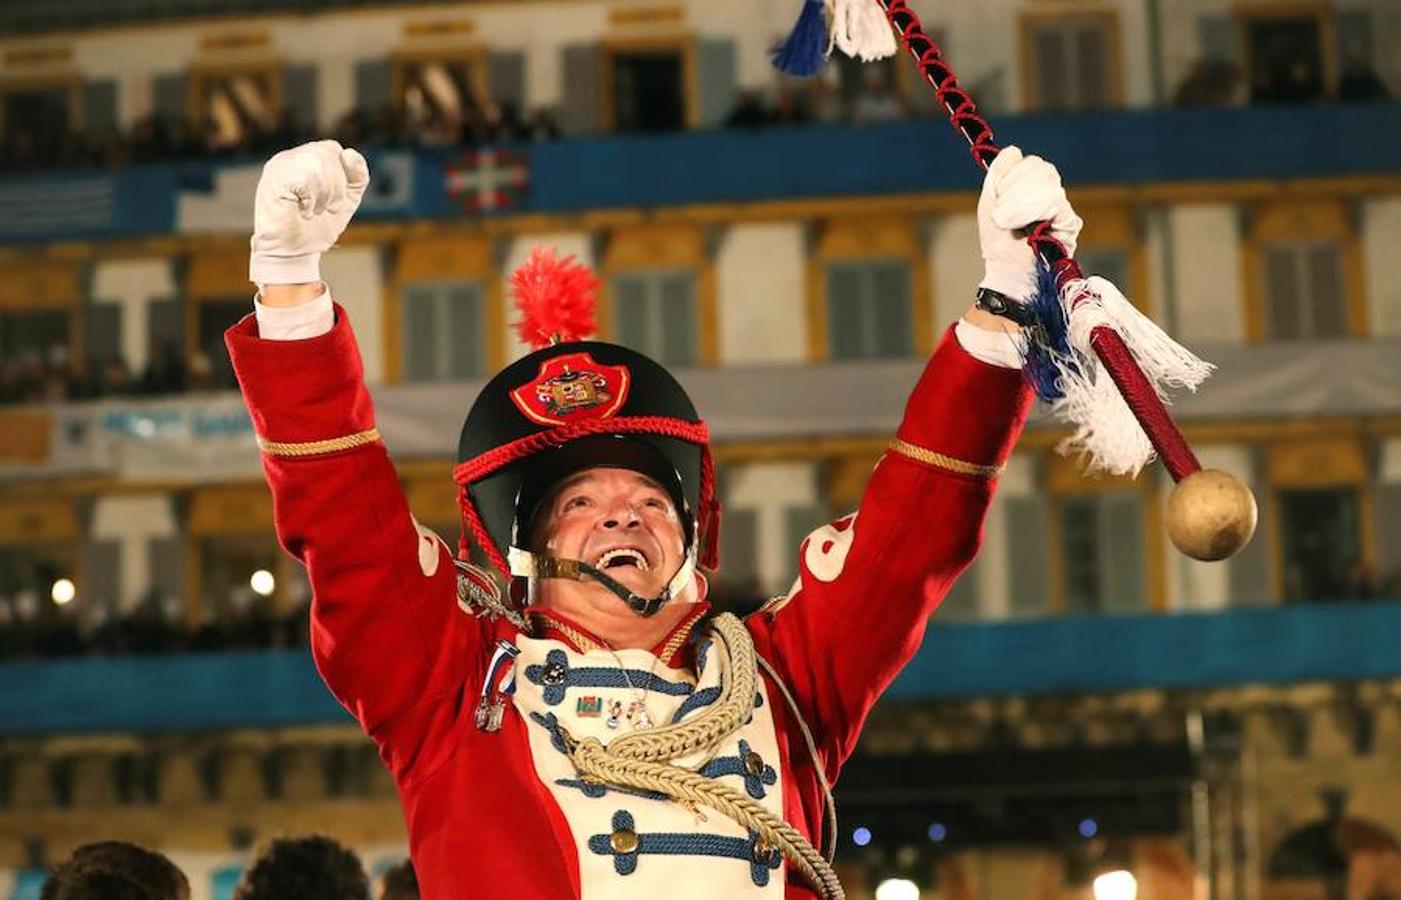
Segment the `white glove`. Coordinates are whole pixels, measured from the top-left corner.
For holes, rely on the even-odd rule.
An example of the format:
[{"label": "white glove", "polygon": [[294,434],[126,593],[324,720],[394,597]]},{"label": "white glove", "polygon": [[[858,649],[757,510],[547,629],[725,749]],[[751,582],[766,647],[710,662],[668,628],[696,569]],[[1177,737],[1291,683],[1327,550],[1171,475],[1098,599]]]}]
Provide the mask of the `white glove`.
[{"label": "white glove", "polygon": [[250,256],[250,280],[260,285],[313,283],[320,280],[319,262],[322,254],[334,245],[358,207],[369,182],[368,166],[363,156],[354,149],[344,148],[334,140],[322,140],[277,153],[265,165],[256,191],[254,222]]},{"label": "white glove", "polygon": [[1013,232],[1041,221],[1051,221],[1051,235],[1061,242],[1072,257],[1083,222],[1070,205],[1056,167],[1036,155],[1026,156],[1014,145],[1001,150],[988,169],[978,206],[978,224],[982,255],[985,262],[985,275],[980,285],[1016,300],[1026,300],[1035,293],[1036,273],[1036,256],[1023,237],[1019,237]]}]

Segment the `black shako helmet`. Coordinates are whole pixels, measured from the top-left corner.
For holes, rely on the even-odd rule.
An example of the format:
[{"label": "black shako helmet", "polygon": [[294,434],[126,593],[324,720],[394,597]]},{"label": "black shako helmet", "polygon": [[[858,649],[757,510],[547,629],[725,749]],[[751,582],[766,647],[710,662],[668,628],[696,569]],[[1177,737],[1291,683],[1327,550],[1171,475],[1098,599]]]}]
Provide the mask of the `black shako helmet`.
[{"label": "black shako helmet", "polygon": [[[711,570],[717,566],[719,511],[706,429],[684,389],[664,367],[642,354],[620,345],[579,339],[595,330],[593,311],[598,280],[572,257],[557,259],[550,250],[535,247],[525,265],[512,276],[512,289],[524,319],[516,325],[522,338],[540,348],[505,368],[487,383],[469,411],[460,436],[454,479],[458,485],[463,527],[458,556],[465,562],[474,542],[494,567],[507,577],[558,577],[599,581],[644,616],[654,613],[686,582],[697,563]],[[648,476],[668,492],[683,523],[687,559],[660,597],[640,598],[585,561],[547,557],[528,546],[531,523],[554,486],[579,471],[598,466],[625,468]]]}]

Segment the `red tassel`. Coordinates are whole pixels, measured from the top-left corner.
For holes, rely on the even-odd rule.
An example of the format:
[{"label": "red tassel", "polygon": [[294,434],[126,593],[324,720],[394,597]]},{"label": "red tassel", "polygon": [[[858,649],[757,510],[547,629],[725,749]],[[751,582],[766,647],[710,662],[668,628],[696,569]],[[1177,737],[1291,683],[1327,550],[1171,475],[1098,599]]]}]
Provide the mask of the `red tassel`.
[{"label": "red tassel", "polygon": [[588,267],[576,261],[574,255],[558,258],[551,247],[536,246],[532,249],[526,262],[512,274],[510,281],[511,291],[522,317],[514,326],[523,341],[537,349],[556,343],[582,340],[597,333],[596,303],[600,282]]},{"label": "red tassel", "polygon": [[715,495],[716,489],[714,466],[709,447],[703,445],[700,494],[699,499],[701,509],[696,528],[702,532],[703,540],[700,557],[698,561],[701,567],[711,571],[717,571],[720,563],[719,554],[719,544],[721,513],[721,505]]}]

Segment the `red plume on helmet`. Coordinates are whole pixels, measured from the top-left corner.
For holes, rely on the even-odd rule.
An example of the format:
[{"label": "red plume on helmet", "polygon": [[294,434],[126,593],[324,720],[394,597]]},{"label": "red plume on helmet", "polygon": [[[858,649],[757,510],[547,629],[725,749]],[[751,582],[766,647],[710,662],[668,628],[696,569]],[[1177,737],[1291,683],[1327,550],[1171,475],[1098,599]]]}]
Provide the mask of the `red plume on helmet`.
[{"label": "red plume on helmet", "polygon": [[511,292],[523,319],[513,324],[520,338],[535,350],[552,344],[575,342],[588,338],[597,332],[596,303],[600,283],[592,271],[573,256],[557,257],[553,248],[538,246],[531,250],[525,263],[512,274],[510,281]]}]

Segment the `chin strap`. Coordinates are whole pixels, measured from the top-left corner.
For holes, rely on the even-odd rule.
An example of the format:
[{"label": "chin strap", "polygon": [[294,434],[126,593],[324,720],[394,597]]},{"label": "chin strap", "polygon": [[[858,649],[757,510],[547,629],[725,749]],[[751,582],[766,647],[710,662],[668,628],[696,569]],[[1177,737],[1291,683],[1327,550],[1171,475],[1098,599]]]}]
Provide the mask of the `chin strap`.
[{"label": "chin strap", "polygon": [[547,556],[512,546],[508,552],[510,574],[517,577],[536,578],[558,578],[577,581],[593,580],[617,596],[637,614],[645,618],[655,614],[683,589],[695,571],[696,560],[694,548],[688,552],[683,563],[658,597],[648,598],[637,595],[595,566],[582,561]]}]

